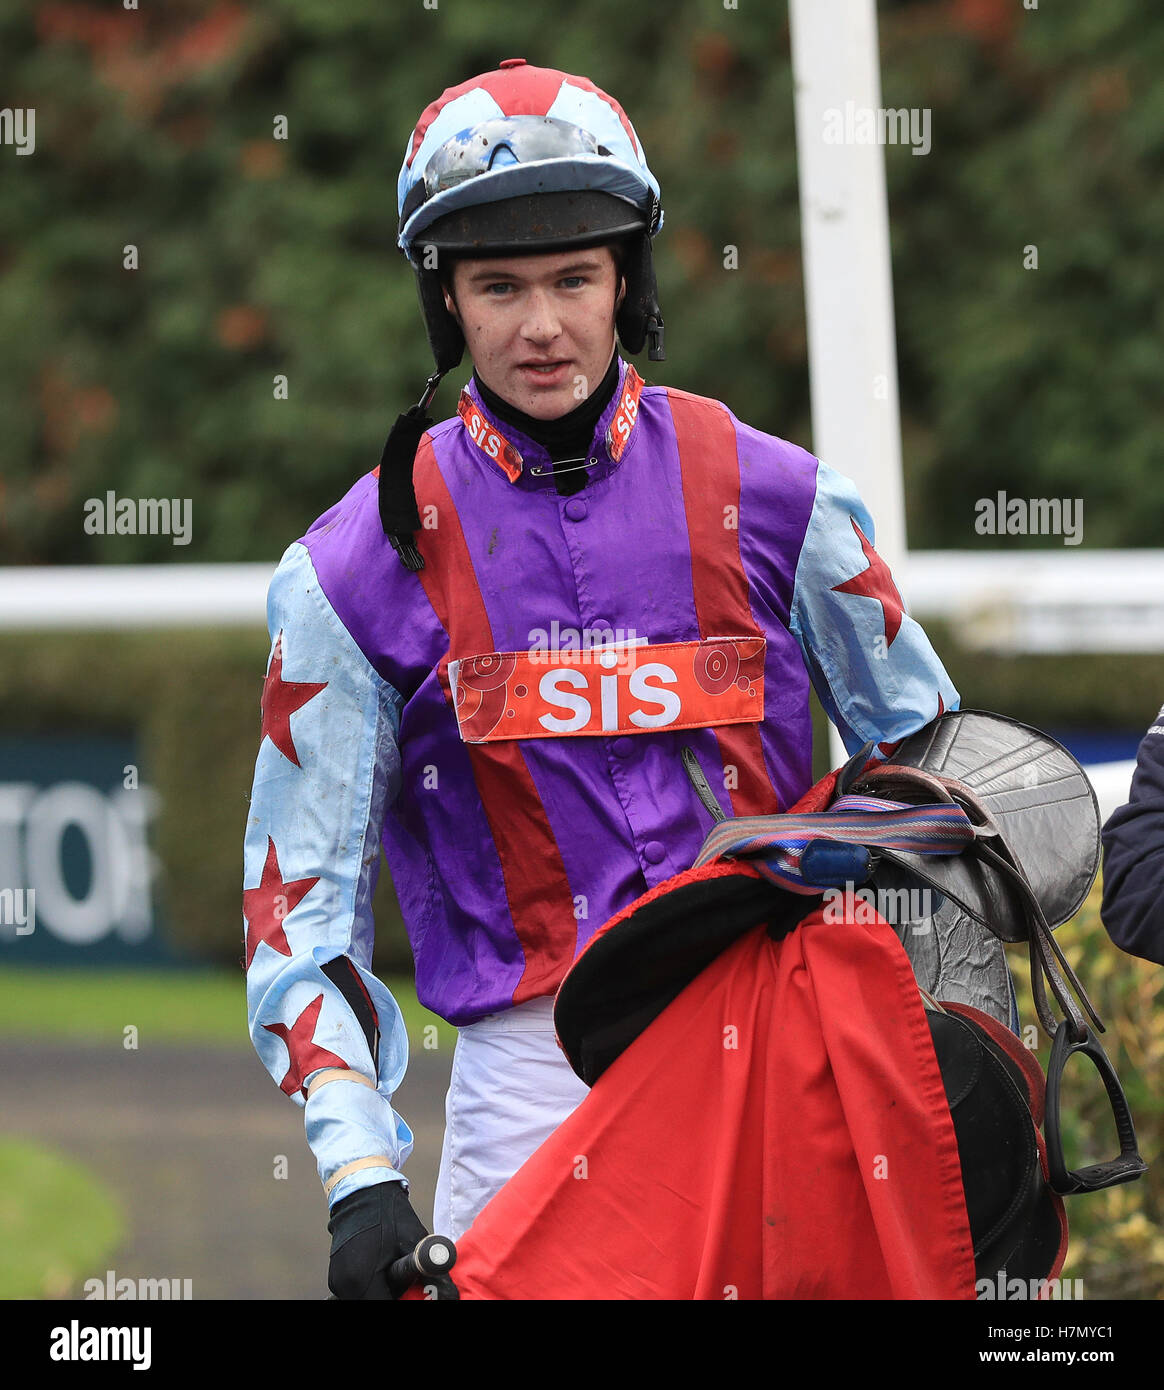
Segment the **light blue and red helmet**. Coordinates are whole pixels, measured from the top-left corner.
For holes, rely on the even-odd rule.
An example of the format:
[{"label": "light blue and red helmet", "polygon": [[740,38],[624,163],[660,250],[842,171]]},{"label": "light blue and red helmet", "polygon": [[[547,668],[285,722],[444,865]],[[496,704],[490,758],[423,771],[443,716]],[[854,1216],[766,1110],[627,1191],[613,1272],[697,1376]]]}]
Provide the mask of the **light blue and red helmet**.
[{"label": "light blue and red helmet", "polygon": [[473,256],[532,254],[621,241],[627,292],[615,325],[628,353],[640,352],[649,335],[652,361],[663,359],[662,326],[649,243],[663,222],[659,185],[649,169],[635,130],[620,105],[586,78],[528,65],[524,59],[507,59],[497,68],[448,89],[424,110],[408,141],[398,181],[398,244],[416,271],[422,308],[439,374],[457,365],[465,347],[460,329],[444,307],[439,257]]}]

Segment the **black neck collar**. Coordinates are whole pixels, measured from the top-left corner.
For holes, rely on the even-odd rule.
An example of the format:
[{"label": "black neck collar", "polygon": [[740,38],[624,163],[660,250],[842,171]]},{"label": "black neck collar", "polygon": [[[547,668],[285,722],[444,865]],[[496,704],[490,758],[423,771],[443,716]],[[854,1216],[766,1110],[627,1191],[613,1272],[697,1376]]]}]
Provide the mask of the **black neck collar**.
[{"label": "black neck collar", "polygon": [[617,350],[613,355],[604,378],[590,395],[566,415],[552,420],[536,419],[522,412],[494,392],[474,372],[474,380],[482,401],[489,411],[501,421],[514,427],[546,449],[552,461],[584,457],[591,444],[597,422],[613,396],[619,378]]}]

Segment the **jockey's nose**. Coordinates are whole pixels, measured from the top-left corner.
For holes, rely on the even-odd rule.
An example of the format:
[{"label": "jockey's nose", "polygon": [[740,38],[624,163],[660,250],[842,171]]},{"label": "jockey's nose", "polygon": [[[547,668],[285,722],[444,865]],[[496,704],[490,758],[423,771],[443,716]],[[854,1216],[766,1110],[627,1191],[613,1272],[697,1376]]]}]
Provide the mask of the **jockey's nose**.
[{"label": "jockey's nose", "polygon": [[525,310],[521,331],[523,337],[533,343],[548,344],[561,334],[560,318],[550,293],[544,287],[536,286],[530,289],[526,297]]}]

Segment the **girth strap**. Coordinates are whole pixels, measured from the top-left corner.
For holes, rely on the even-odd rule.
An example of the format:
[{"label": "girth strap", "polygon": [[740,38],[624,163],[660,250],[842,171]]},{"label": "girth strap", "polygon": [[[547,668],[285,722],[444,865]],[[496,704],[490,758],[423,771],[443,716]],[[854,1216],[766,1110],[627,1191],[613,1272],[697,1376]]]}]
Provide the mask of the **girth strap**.
[{"label": "girth strap", "polygon": [[851,793],[839,798],[824,812],[725,819],[710,831],[692,868],[720,858],[748,858],[767,879],[790,892],[818,896],[823,885],[808,878],[800,868],[806,847],[818,840],[875,850],[890,849],[925,855],[954,855],[966,848],[975,838],[975,830],[964,810],[950,802],[942,805],[911,805]]}]

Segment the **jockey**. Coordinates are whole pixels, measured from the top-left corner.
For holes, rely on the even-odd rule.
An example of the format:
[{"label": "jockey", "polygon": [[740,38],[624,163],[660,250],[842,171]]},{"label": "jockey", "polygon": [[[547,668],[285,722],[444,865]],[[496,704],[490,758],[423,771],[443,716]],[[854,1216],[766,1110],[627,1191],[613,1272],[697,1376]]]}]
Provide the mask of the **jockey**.
[{"label": "jockey", "polygon": [[[664,349],[650,242],[664,224],[659,188],[623,108],[586,79],[511,60],[444,93],[423,112],[407,143],[399,181],[399,245],[413,266],[436,368],[420,405],[398,419],[381,462],[286,551],[270,586],[268,614],[272,645],[245,852],[244,904],[250,1035],[277,1084],[301,1107],[332,1217],[331,1290],[342,1297],[393,1297],[383,1271],[422,1235],[402,1170],[413,1136],[390,1102],[407,1066],[407,1038],[398,1005],[372,972],[371,898],[383,845],[414,955],[419,1000],[457,1027],[434,1226],[454,1238],[588,1092],[558,1049],[551,1014],[556,986],[595,930],[639,896],[692,865],[716,816],[769,815],[791,807],[812,784],[811,686],[852,752],[880,757],[958,702],[957,693],[874,548],[874,525],[852,483],[797,446],[752,428],[717,401],[645,382],[627,356]],[[467,345],[474,368],[451,417],[433,425],[422,412]]]}]

